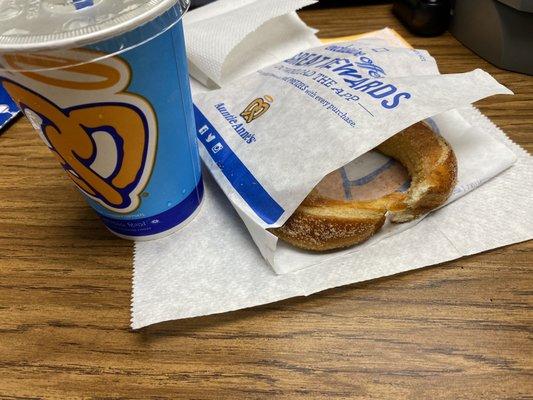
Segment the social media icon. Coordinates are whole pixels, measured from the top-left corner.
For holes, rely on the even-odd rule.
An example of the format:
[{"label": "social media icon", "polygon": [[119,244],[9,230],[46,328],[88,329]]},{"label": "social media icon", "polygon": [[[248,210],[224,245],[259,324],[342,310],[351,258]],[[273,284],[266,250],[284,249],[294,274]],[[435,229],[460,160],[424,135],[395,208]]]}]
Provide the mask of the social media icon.
[{"label": "social media icon", "polygon": [[212,152],[215,154],[219,152],[219,151],[223,149],[223,145],[220,143],[215,144],[212,148]]},{"label": "social media icon", "polygon": [[200,128],[198,132],[199,132],[200,135],[202,135],[209,129],[206,124],[205,126],[204,124],[204,126]]}]

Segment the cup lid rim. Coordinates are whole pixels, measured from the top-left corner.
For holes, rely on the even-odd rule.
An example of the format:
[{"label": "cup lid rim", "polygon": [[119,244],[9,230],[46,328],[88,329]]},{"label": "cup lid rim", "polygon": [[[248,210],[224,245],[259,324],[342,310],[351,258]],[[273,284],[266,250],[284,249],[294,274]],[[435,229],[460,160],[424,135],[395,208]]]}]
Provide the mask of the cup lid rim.
[{"label": "cup lid rim", "polygon": [[34,52],[66,48],[79,47],[104,40],[121,34],[129,31],[152,20],[166,12],[178,3],[186,4],[179,16],[180,18],[188,8],[189,0],[149,0],[142,5],[129,12],[118,15],[99,24],[95,24],[72,30],[49,34],[0,35],[0,53],[19,53]]}]

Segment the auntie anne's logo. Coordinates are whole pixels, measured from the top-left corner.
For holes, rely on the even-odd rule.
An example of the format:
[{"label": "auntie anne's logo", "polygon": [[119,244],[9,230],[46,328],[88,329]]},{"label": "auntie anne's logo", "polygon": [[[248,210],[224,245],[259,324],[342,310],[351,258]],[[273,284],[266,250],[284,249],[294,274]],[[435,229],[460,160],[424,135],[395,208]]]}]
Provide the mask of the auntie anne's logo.
[{"label": "auntie anne's logo", "polygon": [[240,116],[244,118],[247,123],[249,123],[263,115],[268,111],[272,102],[274,101],[272,97],[268,95],[265,95],[264,98],[257,98],[252,101],[245,109],[240,115]]}]

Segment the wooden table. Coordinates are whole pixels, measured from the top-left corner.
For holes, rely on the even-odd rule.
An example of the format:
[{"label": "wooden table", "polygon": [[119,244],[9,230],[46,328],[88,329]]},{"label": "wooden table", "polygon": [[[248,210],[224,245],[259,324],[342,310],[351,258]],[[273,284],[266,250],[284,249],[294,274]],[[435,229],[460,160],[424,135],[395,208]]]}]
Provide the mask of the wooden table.
[{"label": "wooden table", "polygon": [[[533,394],[532,377],[532,244],[527,242],[426,269],[242,311],[222,315],[167,323],[134,332],[129,329],[131,284],[132,244],[111,236],[85,204],[25,120],[19,120],[0,139],[0,398],[71,398],[88,397],[216,399],[261,398],[312,399],[316,398],[465,399],[530,399]],[[426,48],[436,57],[443,73],[460,72],[482,67],[515,92],[516,96],[496,96],[478,103],[478,107],[515,140],[531,152],[533,148],[533,78],[495,68],[472,53],[448,34],[435,38],[416,38],[406,32],[390,13],[390,5],[326,10],[311,10],[300,13],[307,23],[321,29],[321,37],[355,34],[388,26],[398,30],[416,47]]]}]

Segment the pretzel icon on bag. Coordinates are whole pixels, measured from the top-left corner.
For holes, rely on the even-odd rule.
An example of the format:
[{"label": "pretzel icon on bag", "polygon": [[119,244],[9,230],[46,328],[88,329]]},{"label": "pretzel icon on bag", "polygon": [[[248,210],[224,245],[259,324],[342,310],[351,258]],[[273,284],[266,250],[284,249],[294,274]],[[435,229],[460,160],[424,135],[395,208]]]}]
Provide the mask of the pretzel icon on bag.
[{"label": "pretzel icon on bag", "polygon": [[270,104],[273,100],[272,96],[267,95],[262,98],[257,98],[252,101],[245,109],[240,115],[244,118],[247,123],[249,123],[263,115],[270,108]]}]

